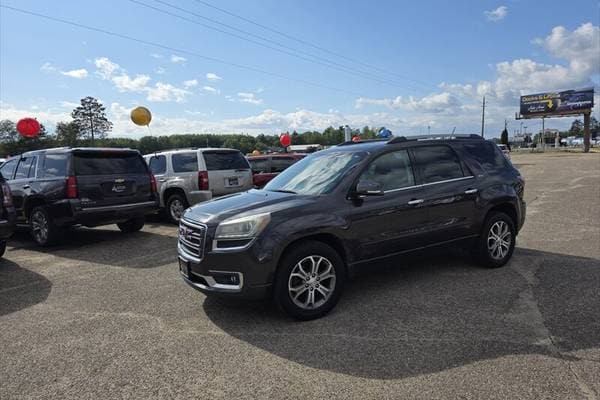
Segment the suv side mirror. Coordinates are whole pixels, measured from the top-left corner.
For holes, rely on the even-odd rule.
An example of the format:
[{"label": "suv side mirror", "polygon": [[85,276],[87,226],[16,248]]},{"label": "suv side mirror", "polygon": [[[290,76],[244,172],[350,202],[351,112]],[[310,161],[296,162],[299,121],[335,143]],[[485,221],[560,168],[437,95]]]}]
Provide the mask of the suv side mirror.
[{"label": "suv side mirror", "polygon": [[385,194],[380,183],[375,181],[369,180],[360,180],[357,185],[354,193],[358,196],[381,196]]}]

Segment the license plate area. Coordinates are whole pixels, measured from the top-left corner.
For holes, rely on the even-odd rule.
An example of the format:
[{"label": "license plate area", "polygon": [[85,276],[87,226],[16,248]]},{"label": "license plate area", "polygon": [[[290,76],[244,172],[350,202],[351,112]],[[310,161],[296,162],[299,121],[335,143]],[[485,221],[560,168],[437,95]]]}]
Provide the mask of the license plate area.
[{"label": "license plate area", "polygon": [[189,278],[189,262],[180,258],[179,259],[179,269],[181,274],[187,278]]},{"label": "license plate area", "polygon": [[229,177],[225,178],[225,186],[228,187],[238,187],[240,186],[239,179],[238,177]]}]

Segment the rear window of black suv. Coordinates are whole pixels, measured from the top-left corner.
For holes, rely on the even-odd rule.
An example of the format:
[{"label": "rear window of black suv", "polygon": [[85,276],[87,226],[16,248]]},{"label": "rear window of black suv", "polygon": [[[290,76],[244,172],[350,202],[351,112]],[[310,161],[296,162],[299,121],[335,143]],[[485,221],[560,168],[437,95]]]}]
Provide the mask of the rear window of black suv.
[{"label": "rear window of black suv", "polygon": [[475,143],[465,143],[461,146],[471,159],[472,160],[477,162],[484,171],[492,171],[504,168],[507,166],[507,160],[500,150],[494,143],[479,141]]},{"label": "rear window of black suv", "polygon": [[136,153],[116,152],[76,152],[73,157],[76,175],[115,175],[138,174],[147,174],[145,163],[140,155]]}]

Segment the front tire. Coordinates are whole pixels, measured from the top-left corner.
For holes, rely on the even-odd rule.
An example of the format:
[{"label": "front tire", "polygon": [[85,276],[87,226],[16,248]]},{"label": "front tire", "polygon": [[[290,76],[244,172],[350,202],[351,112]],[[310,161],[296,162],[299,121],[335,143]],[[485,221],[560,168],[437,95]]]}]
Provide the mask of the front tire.
[{"label": "front tire", "polygon": [[178,225],[182,215],[185,210],[188,206],[187,202],[181,194],[176,193],[169,196],[165,204],[166,208],[166,212],[168,220],[173,224]]},{"label": "front tire", "polygon": [[516,240],[516,231],[514,222],[508,215],[502,212],[494,212],[487,217],[481,234],[475,249],[474,250],[477,261],[483,266],[490,268],[497,268],[506,264],[510,259],[514,251]]},{"label": "front tire", "polygon": [[31,211],[29,219],[30,231],[33,238],[38,245],[44,247],[57,243],[62,236],[62,231],[59,227],[55,225],[46,207],[42,206],[38,206]]},{"label": "front tire", "polygon": [[117,225],[120,230],[124,233],[131,233],[136,232],[142,229],[145,224],[145,219],[144,217],[140,217],[138,218],[134,218],[122,223],[118,223]]},{"label": "front tire", "polygon": [[300,320],[309,320],[319,318],[327,314],[337,303],[343,291],[346,275],[346,269],[343,261],[339,254],[331,247],[321,242],[315,241],[306,241],[292,248],[282,259],[276,274],[274,292],[274,299],[279,308],[291,317]]},{"label": "front tire", "polygon": [[3,257],[6,251],[7,241],[3,240],[4,241],[0,241],[0,258]]}]

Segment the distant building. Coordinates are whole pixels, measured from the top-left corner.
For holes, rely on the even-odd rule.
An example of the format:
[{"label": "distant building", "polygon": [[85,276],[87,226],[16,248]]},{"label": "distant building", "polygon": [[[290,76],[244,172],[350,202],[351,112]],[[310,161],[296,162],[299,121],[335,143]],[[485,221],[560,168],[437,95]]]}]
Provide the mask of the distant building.
[{"label": "distant building", "polygon": [[288,146],[288,152],[299,153],[312,153],[316,151],[324,149],[323,148],[323,146],[319,144],[306,144],[304,145],[292,145]]}]

